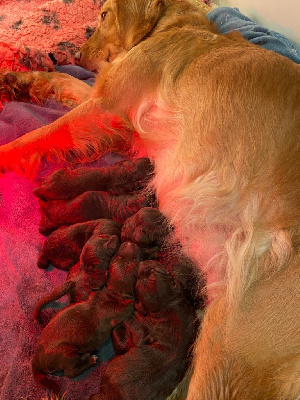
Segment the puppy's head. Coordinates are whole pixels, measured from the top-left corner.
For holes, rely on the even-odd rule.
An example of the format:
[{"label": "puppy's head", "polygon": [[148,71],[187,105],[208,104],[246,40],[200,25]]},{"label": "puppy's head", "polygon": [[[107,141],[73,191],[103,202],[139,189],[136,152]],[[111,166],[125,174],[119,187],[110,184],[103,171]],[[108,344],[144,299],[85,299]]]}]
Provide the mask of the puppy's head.
[{"label": "puppy's head", "polygon": [[126,220],[122,228],[121,235],[122,240],[130,240],[138,245],[142,247],[148,248],[156,246],[162,244],[170,229],[163,214],[159,210],[155,208],[149,207],[144,207],[135,214]]},{"label": "puppy's head", "polygon": [[142,40],[149,35],[163,13],[165,0],[108,0],[103,3],[99,17],[99,21],[98,26],[95,32],[91,37],[81,48],[75,57],[77,64],[89,70],[98,70],[101,66],[101,62],[112,62],[119,55],[128,51]]},{"label": "puppy's head", "polygon": [[80,258],[80,266],[82,273],[84,283],[87,288],[96,290],[102,287],[106,282],[107,272],[110,260],[117,250],[120,244],[119,238],[115,235],[95,235],[87,241],[82,251]]},{"label": "puppy's head", "polygon": [[179,299],[183,298],[180,285],[167,271],[161,263],[153,260],[147,260],[140,263],[138,273],[138,278],[136,286],[136,294],[138,299],[138,303],[137,307],[142,313],[157,312],[174,303]]},{"label": "puppy's head", "polygon": [[137,275],[138,266],[142,259],[142,252],[140,248],[135,244],[130,242],[123,242],[117,252],[110,262],[109,270],[107,287],[123,295],[128,296],[134,296],[134,291]]}]

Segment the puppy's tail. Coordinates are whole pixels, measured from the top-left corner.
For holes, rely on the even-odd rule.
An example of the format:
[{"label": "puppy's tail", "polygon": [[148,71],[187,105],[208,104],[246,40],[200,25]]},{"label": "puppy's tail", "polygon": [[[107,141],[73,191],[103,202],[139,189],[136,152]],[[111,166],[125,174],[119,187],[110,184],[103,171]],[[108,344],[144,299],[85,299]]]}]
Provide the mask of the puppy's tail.
[{"label": "puppy's tail", "polygon": [[39,362],[37,357],[35,353],[32,363],[32,370],[33,376],[37,384],[44,387],[48,389],[56,395],[59,396],[62,394],[61,389],[57,382],[53,379],[49,378],[48,374],[40,368]]}]

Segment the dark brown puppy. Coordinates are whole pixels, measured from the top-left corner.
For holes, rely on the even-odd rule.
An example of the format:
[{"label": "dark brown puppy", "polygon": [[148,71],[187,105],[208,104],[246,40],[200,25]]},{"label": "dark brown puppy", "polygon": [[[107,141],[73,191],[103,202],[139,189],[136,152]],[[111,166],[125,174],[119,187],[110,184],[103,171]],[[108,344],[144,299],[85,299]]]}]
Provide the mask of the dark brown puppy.
[{"label": "dark brown puppy", "polygon": [[129,240],[143,248],[154,248],[158,246],[162,246],[166,238],[172,229],[168,223],[166,218],[157,208],[149,207],[144,207],[135,214],[127,219],[123,226],[121,230],[121,241]]},{"label": "dark brown puppy", "polygon": [[107,286],[107,290],[109,290],[121,294],[122,296],[126,296],[135,297],[135,287],[138,274],[138,267],[143,258],[143,254],[141,249],[135,244],[131,242],[123,242],[115,255],[112,259],[110,263],[108,274]]},{"label": "dark brown puppy", "polygon": [[88,289],[97,290],[101,288],[106,282],[106,274],[112,257],[116,252],[120,245],[120,239],[115,235],[94,235],[88,240],[83,248],[80,258],[80,263],[82,274],[83,283]]},{"label": "dark brown puppy", "polygon": [[121,223],[125,222],[127,218],[136,213],[140,208],[152,205],[154,202],[153,195],[144,191],[135,192],[130,194],[114,195],[110,193],[102,191],[87,191],[73,199],[67,200],[51,200],[47,201],[39,200],[41,215],[41,220],[39,229],[41,233],[47,235],[59,227],[64,226],[69,226],[76,223],[89,221],[101,218],[109,218]]},{"label": "dark brown puppy", "polygon": [[33,315],[35,320],[42,324],[40,316],[41,311],[46,305],[59,299],[65,295],[68,295],[69,303],[74,303],[79,302],[88,298],[91,293],[91,290],[86,288],[83,282],[81,269],[80,268],[80,263],[78,263],[72,267],[68,273],[66,282],[61,285],[53,290],[48,294],[41,298],[37,303],[34,309]]},{"label": "dark brown puppy", "polygon": [[[121,225],[115,221],[107,219],[100,219],[81,223],[77,223],[71,226],[58,228],[57,230],[51,233],[44,243],[38,259],[38,267],[44,269],[48,268],[50,264],[56,268],[67,271],[79,261],[80,255],[85,244],[92,236],[99,236],[104,235],[120,237]],[[113,238],[112,243],[107,243],[107,250],[111,247],[116,240]]]},{"label": "dark brown puppy", "polygon": [[137,276],[138,265],[141,260],[141,252],[137,245],[130,243],[123,243],[110,265],[107,287],[101,291],[93,292],[89,299],[61,310],[49,323],[44,329],[37,343],[32,365],[33,372],[36,382],[58,393],[60,388],[57,383],[46,375],[57,370],[63,370],[66,376],[71,378],[79,375],[85,370],[96,363],[95,355],[99,347],[110,334],[113,328],[128,318],[133,312],[134,299],[133,294]]},{"label": "dark brown puppy", "polygon": [[65,168],[56,171],[47,177],[38,188],[34,189],[34,195],[43,200],[65,200],[74,198],[87,191],[106,191],[116,195],[139,190],[146,186],[153,172],[153,167],[148,158],[139,158],[141,159],[119,161],[110,167],[93,168],[85,167],[74,169]]},{"label": "dark brown puppy", "polygon": [[165,400],[181,379],[187,367],[189,359],[189,352],[194,341],[198,326],[194,309],[186,300],[178,283],[165,269],[162,264],[155,261],[143,261],[139,266],[137,283],[135,288],[138,301],[134,315],[113,331],[114,344],[116,351],[119,355],[115,357],[109,362],[101,383],[101,392],[90,397],[90,400]]},{"label": "dark brown puppy", "polygon": [[116,251],[120,243],[118,237],[115,235],[102,235],[100,236],[93,236],[88,240],[84,246],[80,256],[80,262],[73,266],[69,272],[65,283],[55,289],[50,293],[42,298],[36,305],[34,311],[34,319],[40,322],[40,312],[43,307],[49,303],[59,299],[63,296],[67,294],[69,298],[69,303],[76,303],[83,300],[87,300],[92,291],[100,289],[107,283],[107,270],[112,256]]},{"label": "dark brown puppy", "polygon": [[182,249],[179,243],[174,241],[172,236],[173,228],[168,222],[165,216],[156,208],[148,207],[144,207],[131,217],[126,220],[121,230],[121,240],[130,240],[143,248],[146,259],[156,258],[165,265],[167,270],[174,275],[180,284],[187,299],[197,308],[204,308],[205,297],[203,291],[205,285],[203,276],[201,272],[194,262],[183,254]]}]

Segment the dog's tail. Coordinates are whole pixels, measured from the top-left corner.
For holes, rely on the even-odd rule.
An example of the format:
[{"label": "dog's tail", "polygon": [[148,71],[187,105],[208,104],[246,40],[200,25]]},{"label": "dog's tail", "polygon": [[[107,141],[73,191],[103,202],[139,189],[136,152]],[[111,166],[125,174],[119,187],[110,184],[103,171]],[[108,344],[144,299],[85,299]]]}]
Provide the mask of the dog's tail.
[{"label": "dog's tail", "polygon": [[61,389],[58,383],[53,379],[49,378],[48,374],[40,367],[40,364],[37,355],[37,353],[35,353],[33,358],[32,365],[32,370],[33,376],[37,384],[44,387],[48,389],[56,395],[59,396],[61,395]]}]

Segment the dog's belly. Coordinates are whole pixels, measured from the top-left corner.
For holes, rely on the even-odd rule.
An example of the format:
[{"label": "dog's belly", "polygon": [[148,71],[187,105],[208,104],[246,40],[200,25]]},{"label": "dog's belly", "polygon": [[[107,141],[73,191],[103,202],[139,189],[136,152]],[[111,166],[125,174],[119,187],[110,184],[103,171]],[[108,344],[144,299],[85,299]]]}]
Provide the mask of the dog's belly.
[{"label": "dog's belly", "polygon": [[153,182],[156,189],[159,207],[160,211],[166,215],[168,219],[175,229],[175,239],[180,241],[185,254],[191,258],[205,275],[207,286],[207,291],[208,301],[211,301],[217,294],[222,284],[226,272],[227,258],[226,242],[231,235],[234,229],[233,225],[228,223],[226,219],[210,223],[205,220],[205,213],[202,209],[202,205],[198,205],[193,197],[193,193],[185,192],[185,196],[179,196],[182,189],[182,182],[168,178],[176,175],[171,171],[168,173],[166,168],[159,168],[159,161],[156,165],[156,175]]},{"label": "dog's belly", "polygon": [[[162,101],[149,100],[141,103],[131,121],[140,135],[141,141],[146,150],[146,154],[154,161],[155,169],[155,177],[152,182],[157,196],[160,211],[167,216],[170,222],[175,228],[176,238],[182,245],[184,253],[192,259],[206,276],[208,288],[208,301],[212,300],[216,295],[220,286],[218,283],[223,281],[227,261],[225,244],[228,237],[233,228],[226,217],[216,221],[210,222],[210,208],[219,207],[209,201],[209,197],[214,197],[218,195],[218,189],[219,185],[213,173],[198,177],[195,181],[199,180],[199,184],[189,178],[190,169],[194,168],[190,159],[180,160],[182,156],[176,138],[178,133],[182,128],[180,115]],[[221,206],[222,210],[221,214],[227,215],[227,204]],[[200,199],[203,195],[206,200]],[[135,147],[140,147],[138,142]]]},{"label": "dog's belly", "polygon": [[182,245],[184,251],[188,256],[192,258],[199,268],[205,275],[207,287],[207,300],[210,301],[217,296],[219,289],[222,284],[225,274],[225,262],[224,264],[225,255],[224,248],[226,240],[226,232],[218,226],[205,227],[189,234],[182,235],[180,224],[177,229],[177,234]]},{"label": "dog's belly", "polygon": [[185,228],[184,221],[178,220],[175,226],[175,233],[181,244],[184,252],[187,255],[193,260],[205,276],[207,288],[207,301],[209,302],[218,295],[220,288],[222,288],[226,271],[226,260],[227,262],[225,245],[228,235],[225,228],[218,226],[206,226],[196,229]]}]

